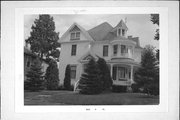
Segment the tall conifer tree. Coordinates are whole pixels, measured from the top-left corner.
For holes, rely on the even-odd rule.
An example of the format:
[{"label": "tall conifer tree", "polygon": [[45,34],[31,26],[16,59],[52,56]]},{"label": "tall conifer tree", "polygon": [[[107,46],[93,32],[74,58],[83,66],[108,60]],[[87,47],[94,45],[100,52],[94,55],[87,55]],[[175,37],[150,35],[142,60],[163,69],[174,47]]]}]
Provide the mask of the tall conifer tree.
[{"label": "tall conifer tree", "polygon": [[158,95],[159,93],[159,74],[158,63],[156,57],[156,53],[155,55],[154,48],[151,46],[146,46],[143,51],[142,55],[141,66],[136,72],[135,75],[135,81],[137,85],[141,88],[143,88],[143,92],[154,95]]},{"label": "tall conifer tree", "polygon": [[66,90],[70,90],[71,84],[71,80],[70,71],[71,73],[70,69],[71,71],[69,63],[66,67],[65,75],[64,82],[64,87]]},{"label": "tall conifer tree", "polygon": [[106,61],[102,58],[99,57],[98,61],[97,62],[98,67],[100,71],[100,78],[102,82],[102,86],[103,88],[101,89],[105,90],[109,90],[110,89],[112,85],[112,81],[110,73],[110,71],[107,64],[106,65]]},{"label": "tall conifer tree", "polygon": [[33,53],[37,54],[41,59],[48,59],[48,61],[50,57],[52,57],[56,60],[58,61],[59,56],[60,52],[57,48],[61,46],[60,45],[57,41],[59,40],[59,33],[56,33],[55,30],[55,24],[52,17],[50,15],[42,14],[44,15],[39,15],[39,18],[37,19],[35,19],[34,23],[31,28],[32,30],[28,39],[26,39],[26,43],[29,43],[30,45],[30,49],[31,49]]},{"label": "tall conifer tree", "polygon": [[47,69],[46,70],[45,78],[46,82],[47,89],[50,90],[57,90],[58,89],[59,81],[59,69],[58,71],[57,63],[53,60],[51,60]]},{"label": "tall conifer tree", "polygon": [[91,59],[86,66],[84,70],[84,72],[81,76],[78,87],[79,88],[79,92],[82,94],[98,94],[102,92],[102,83],[100,79],[98,66],[97,65],[94,59]]}]

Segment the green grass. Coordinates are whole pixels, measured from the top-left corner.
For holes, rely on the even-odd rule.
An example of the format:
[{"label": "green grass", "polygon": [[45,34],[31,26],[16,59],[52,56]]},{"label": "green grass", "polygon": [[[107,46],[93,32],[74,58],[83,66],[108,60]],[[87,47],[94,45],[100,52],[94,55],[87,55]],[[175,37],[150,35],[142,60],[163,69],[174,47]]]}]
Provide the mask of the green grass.
[{"label": "green grass", "polygon": [[104,93],[96,95],[84,95],[72,92],[73,91],[43,91],[41,92],[25,92],[24,97],[25,97],[24,101],[25,105],[158,105],[159,103],[159,97],[157,96],[150,96],[140,93]]}]

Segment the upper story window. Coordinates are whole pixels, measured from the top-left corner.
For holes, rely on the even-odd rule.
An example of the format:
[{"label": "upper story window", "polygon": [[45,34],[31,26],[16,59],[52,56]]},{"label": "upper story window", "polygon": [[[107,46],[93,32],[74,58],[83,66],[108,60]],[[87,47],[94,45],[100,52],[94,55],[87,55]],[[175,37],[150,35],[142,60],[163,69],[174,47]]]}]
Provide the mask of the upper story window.
[{"label": "upper story window", "polygon": [[117,28],[117,36],[125,36],[125,31],[126,33],[125,29],[123,29],[119,28],[118,30]]},{"label": "upper story window", "polygon": [[103,48],[103,54],[104,58],[106,56],[108,56],[108,45],[104,45]]},{"label": "upper story window", "polygon": [[113,55],[117,55],[118,47],[118,45],[114,45],[113,48]]},{"label": "upper story window", "polygon": [[72,45],[71,52],[71,56],[75,56],[76,54],[77,45]]},{"label": "upper story window", "polygon": [[79,31],[77,32],[71,32],[70,39],[73,40],[80,40],[80,32]]},{"label": "upper story window", "polygon": [[121,54],[129,53],[128,52],[128,50],[126,46],[125,45],[121,45]]}]

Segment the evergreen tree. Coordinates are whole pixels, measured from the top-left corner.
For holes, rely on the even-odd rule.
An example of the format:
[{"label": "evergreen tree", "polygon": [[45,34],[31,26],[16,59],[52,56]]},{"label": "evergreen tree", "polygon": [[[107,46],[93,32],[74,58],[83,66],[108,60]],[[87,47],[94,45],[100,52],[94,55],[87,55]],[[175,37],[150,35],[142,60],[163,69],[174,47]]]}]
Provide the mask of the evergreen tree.
[{"label": "evergreen tree", "polygon": [[105,90],[109,90],[110,89],[112,85],[112,81],[110,73],[110,71],[107,64],[106,65],[106,61],[102,58],[99,58],[97,62],[99,70],[100,70],[100,78],[102,82],[102,86],[103,88],[101,89]]},{"label": "evergreen tree", "polygon": [[158,63],[156,58],[156,54],[154,52],[154,48],[151,46],[146,46],[144,49],[142,54],[141,67],[136,71],[135,76],[135,81],[138,87],[143,88],[143,92],[154,95],[158,95],[159,93],[159,72]]},{"label": "evergreen tree", "polygon": [[50,90],[57,90],[58,89],[59,79],[59,71],[57,65],[57,63],[53,60],[51,60],[47,69],[46,70],[45,78],[46,82],[47,89]]},{"label": "evergreen tree", "polygon": [[44,88],[43,83],[44,82],[43,79],[42,75],[43,73],[41,70],[41,64],[38,58],[35,60],[34,60],[33,64],[31,66],[29,71],[28,72],[26,76],[27,76],[27,81],[25,81],[25,89],[27,90],[34,91],[38,91],[43,89]]},{"label": "evergreen tree", "polygon": [[35,19],[34,24],[31,28],[32,30],[28,39],[26,39],[26,43],[29,43],[31,45],[30,48],[31,49],[33,53],[37,54],[40,59],[47,58],[45,59],[49,59],[50,56],[54,58],[57,62],[59,57],[60,51],[56,49],[61,45],[57,42],[59,38],[59,33],[56,33],[55,30],[55,24],[52,17],[49,15],[43,14],[45,15],[39,15],[39,19]]},{"label": "evergreen tree", "polygon": [[70,69],[70,65],[67,65],[66,68],[64,82],[64,87],[66,90],[70,90],[71,86],[71,82]]},{"label": "evergreen tree", "polygon": [[86,66],[84,70],[84,72],[81,76],[78,87],[79,88],[79,92],[82,94],[97,94],[101,93],[102,89],[102,85],[99,75],[99,70],[96,63],[94,59],[91,59]]}]

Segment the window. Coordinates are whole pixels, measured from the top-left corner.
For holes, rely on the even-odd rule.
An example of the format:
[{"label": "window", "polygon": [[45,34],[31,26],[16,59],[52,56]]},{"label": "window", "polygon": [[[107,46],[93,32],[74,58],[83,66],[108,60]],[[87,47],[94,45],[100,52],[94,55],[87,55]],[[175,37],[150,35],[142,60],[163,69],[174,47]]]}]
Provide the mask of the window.
[{"label": "window", "polygon": [[76,79],[76,65],[72,65],[71,68],[71,74],[70,72],[71,79]]},{"label": "window", "polygon": [[122,29],[122,36],[125,36],[125,31],[126,30]]},{"label": "window", "polygon": [[70,38],[72,40],[80,40],[80,32],[72,32]]},{"label": "window", "polygon": [[131,79],[131,72],[132,71],[128,70],[129,75],[129,79]]},{"label": "window", "polygon": [[113,54],[116,55],[117,55],[118,47],[118,45],[114,45],[113,48]]},{"label": "window", "polygon": [[123,67],[118,67],[118,78],[121,79],[125,78],[126,73],[126,69]]},{"label": "window", "polygon": [[104,45],[103,48],[103,56],[108,56],[108,45]]},{"label": "window", "polygon": [[127,53],[128,53],[128,49],[125,45],[121,45],[121,54],[124,55]]},{"label": "window", "polygon": [[75,33],[71,33],[71,39],[75,39]]},{"label": "window", "polygon": [[112,74],[114,74],[112,76],[113,80],[116,80],[117,71],[117,67],[115,66],[114,65],[113,70]]},{"label": "window", "polygon": [[118,29],[118,34],[120,37],[121,33],[121,29]]},{"label": "window", "polygon": [[75,56],[76,54],[76,49],[77,45],[72,45],[71,54],[71,56]]}]

